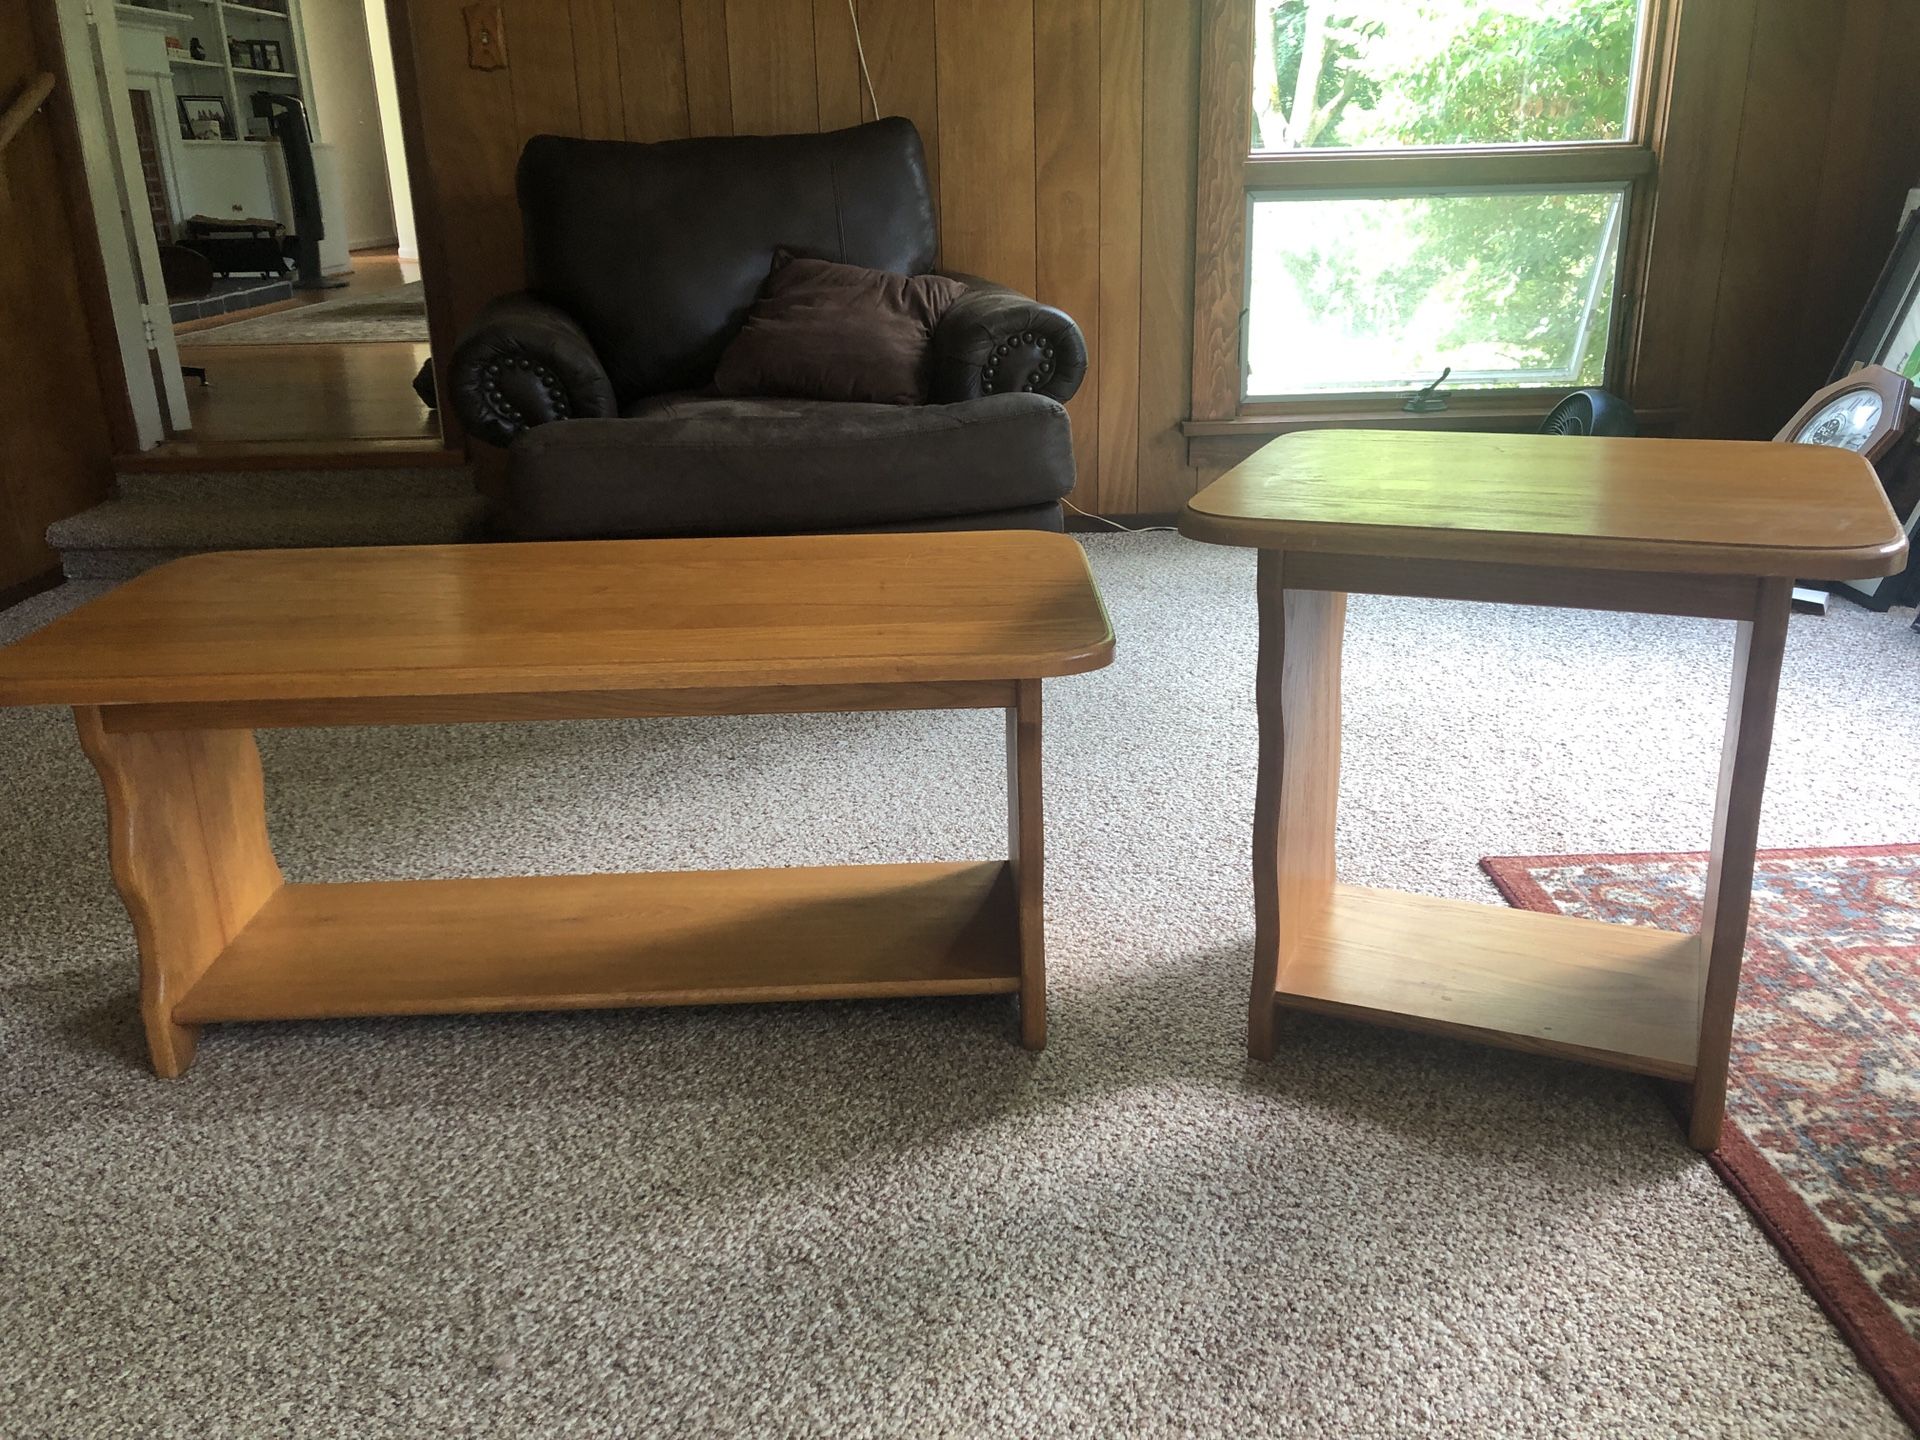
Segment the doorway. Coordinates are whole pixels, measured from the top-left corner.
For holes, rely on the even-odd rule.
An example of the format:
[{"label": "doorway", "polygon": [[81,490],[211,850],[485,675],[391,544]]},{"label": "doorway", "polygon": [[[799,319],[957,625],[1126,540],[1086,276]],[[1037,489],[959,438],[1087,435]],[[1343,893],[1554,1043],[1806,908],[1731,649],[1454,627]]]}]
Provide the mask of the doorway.
[{"label": "doorway", "polygon": [[418,385],[429,355],[424,285],[415,241],[385,0],[135,0],[97,9],[114,34],[98,44],[109,119],[124,97],[126,141],[119,149],[128,223],[150,230],[152,261],[144,313],[162,383],[182,382],[162,448],[208,454],[230,447],[398,444],[436,450],[442,441],[429,383]]}]

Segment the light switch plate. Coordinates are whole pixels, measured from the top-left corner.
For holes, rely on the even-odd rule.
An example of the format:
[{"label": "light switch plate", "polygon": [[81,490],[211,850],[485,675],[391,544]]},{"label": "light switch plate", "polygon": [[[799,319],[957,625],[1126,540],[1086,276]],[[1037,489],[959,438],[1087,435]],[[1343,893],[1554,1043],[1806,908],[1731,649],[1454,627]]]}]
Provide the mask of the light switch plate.
[{"label": "light switch plate", "polygon": [[488,71],[508,68],[503,23],[502,6],[494,0],[468,5],[463,10],[467,33],[469,66],[474,69]]}]

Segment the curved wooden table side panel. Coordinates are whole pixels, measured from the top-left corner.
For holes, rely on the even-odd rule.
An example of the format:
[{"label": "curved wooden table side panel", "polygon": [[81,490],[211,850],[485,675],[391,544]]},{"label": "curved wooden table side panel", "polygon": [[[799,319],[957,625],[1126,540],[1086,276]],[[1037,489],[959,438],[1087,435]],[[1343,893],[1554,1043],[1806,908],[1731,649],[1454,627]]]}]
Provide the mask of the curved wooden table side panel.
[{"label": "curved wooden table side panel", "polygon": [[254,735],[246,730],[109,734],[96,707],[77,707],[74,713],[82,746],[100,776],[107,801],[111,865],[116,887],[134,925],[140,958],[140,1006],[154,1066],[161,1076],[177,1077],[193,1062],[200,1027],[176,1022],[174,1009],[284,883],[267,834],[263,772]]}]

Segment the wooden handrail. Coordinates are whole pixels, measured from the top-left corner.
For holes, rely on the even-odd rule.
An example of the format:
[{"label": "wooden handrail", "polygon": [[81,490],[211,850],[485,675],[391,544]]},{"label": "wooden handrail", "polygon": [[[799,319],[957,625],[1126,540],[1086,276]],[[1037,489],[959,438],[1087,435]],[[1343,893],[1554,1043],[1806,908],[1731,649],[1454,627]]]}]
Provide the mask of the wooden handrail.
[{"label": "wooden handrail", "polygon": [[55,78],[51,73],[41,72],[26,84],[23,90],[0,116],[0,153],[4,151],[31,117],[50,96],[55,86]]}]

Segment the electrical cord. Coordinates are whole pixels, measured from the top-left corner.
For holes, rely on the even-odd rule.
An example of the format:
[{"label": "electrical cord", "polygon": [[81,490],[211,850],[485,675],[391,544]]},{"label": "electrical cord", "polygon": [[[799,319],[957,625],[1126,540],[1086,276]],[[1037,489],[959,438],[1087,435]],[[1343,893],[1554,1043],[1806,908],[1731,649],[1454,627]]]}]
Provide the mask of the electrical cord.
[{"label": "electrical cord", "polygon": [[1061,503],[1064,508],[1087,519],[1109,526],[1115,530],[1127,533],[1143,534],[1148,533],[1177,533],[1177,526],[1167,525],[1134,527],[1082,509],[1071,502],[1063,499]]},{"label": "electrical cord", "polygon": [[875,119],[881,118],[881,112],[865,55],[857,12],[854,0],[846,0],[852,25],[860,68],[873,109]]}]

